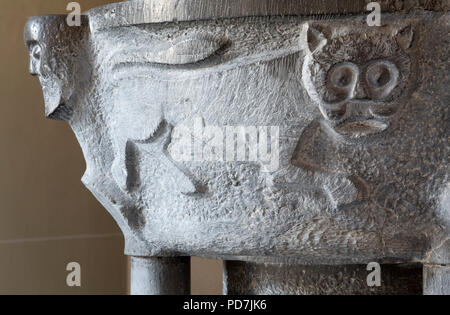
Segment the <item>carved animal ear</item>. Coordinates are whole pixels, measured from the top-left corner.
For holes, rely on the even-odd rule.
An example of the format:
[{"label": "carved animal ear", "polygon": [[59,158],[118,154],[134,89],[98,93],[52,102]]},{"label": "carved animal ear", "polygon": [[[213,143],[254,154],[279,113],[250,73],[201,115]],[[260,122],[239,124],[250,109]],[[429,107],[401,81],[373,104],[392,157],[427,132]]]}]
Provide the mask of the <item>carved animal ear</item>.
[{"label": "carved animal ear", "polygon": [[412,25],[409,25],[401,29],[397,32],[396,38],[397,42],[402,49],[406,51],[412,47],[414,40],[414,31]]},{"label": "carved animal ear", "polygon": [[313,26],[309,25],[308,24],[307,35],[307,40],[308,46],[312,54],[313,53],[320,49],[326,44],[327,40],[324,34],[318,29]]}]

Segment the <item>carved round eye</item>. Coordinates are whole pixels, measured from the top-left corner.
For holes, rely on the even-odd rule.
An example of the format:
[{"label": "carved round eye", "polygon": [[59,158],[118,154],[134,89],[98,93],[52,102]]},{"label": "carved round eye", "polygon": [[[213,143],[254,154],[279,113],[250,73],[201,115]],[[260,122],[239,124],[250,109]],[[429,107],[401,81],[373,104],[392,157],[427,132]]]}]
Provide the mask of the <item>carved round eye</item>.
[{"label": "carved round eye", "polygon": [[392,91],[396,86],[398,82],[399,74],[398,68],[392,63],[386,60],[381,60],[375,62],[368,66],[366,73],[366,80],[372,95],[371,96],[372,98],[379,99],[386,98]]},{"label": "carved round eye", "polygon": [[32,57],[38,60],[41,58],[41,47],[37,44],[33,46],[31,52]]},{"label": "carved round eye", "polygon": [[350,94],[354,88],[356,84],[358,78],[359,72],[358,68],[354,63],[342,63],[335,66],[330,70],[329,75],[329,86],[333,89],[339,92],[344,92]]}]

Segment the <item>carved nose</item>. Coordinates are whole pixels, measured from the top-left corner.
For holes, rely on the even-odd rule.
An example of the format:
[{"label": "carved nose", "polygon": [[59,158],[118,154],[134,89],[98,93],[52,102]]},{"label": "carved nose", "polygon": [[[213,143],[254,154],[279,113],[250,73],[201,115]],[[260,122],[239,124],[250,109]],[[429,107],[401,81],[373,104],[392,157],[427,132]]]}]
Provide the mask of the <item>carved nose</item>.
[{"label": "carved nose", "polygon": [[29,71],[30,75],[35,76],[39,75],[38,74],[36,63],[31,59],[29,65]]},{"label": "carved nose", "polygon": [[360,83],[358,83],[355,89],[355,94],[354,98],[357,99],[365,99],[367,98],[367,94],[364,89],[363,85]]}]

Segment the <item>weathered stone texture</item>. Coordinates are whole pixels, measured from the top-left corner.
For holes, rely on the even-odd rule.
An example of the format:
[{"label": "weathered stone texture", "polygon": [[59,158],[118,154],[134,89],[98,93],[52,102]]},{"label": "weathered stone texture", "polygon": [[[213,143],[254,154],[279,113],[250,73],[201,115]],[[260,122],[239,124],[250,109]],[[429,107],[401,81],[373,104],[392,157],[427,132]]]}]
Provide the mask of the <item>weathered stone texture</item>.
[{"label": "weathered stone texture", "polygon": [[[311,1],[217,1],[176,1],[144,1],[135,0],[90,10],[83,18],[81,27],[67,27],[64,16],[35,17],[28,22],[25,36],[31,59],[31,72],[38,75],[43,85],[47,117],[68,121],[82,146],[87,165],[83,181],[116,220],[125,235],[127,254],[137,256],[184,256],[193,255],[260,262],[289,262],[303,265],[423,262],[431,264],[450,264],[449,99],[449,14],[447,1],[383,1],[382,27],[368,27],[364,11],[367,1],[348,1],[339,8],[335,2]],[[254,127],[261,140],[266,134],[262,127],[269,126],[273,151],[279,145],[279,156],[271,164],[259,156],[251,161],[212,161],[196,159],[197,146],[191,154],[193,161],[177,160],[177,153],[186,138],[199,140],[198,130],[213,129],[225,135],[230,126]],[[217,152],[219,144],[207,138],[200,140],[205,152]]]},{"label": "weathered stone texture", "polygon": [[365,265],[317,266],[307,266],[276,264],[259,264],[234,261],[227,261],[225,266],[224,279],[224,293],[230,295],[417,295],[422,294],[422,265],[382,265],[380,269],[381,280],[379,285],[368,286],[367,279],[370,274]]}]

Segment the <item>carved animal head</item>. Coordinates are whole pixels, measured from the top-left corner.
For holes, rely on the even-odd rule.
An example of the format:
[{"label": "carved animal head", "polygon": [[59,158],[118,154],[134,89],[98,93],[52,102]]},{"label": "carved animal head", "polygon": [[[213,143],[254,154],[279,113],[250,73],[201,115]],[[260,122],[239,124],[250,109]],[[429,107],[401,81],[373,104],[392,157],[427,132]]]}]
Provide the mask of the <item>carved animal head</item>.
[{"label": "carved animal head", "polygon": [[74,96],[76,67],[77,61],[73,60],[80,56],[80,45],[87,23],[85,18],[82,19],[83,23],[80,27],[71,27],[66,24],[66,16],[62,15],[54,15],[52,16],[42,16],[30,18],[25,29],[25,43],[28,49],[30,57],[30,61],[29,70],[32,75],[38,76],[43,89],[45,104],[45,113],[47,117],[59,120],[68,121],[73,113],[72,97]]},{"label": "carved animal head", "polygon": [[412,24],[383,27],[370,27],[366,25],[341,26],[313,23],[305,26],[306,41],[308,46],[302,74],[305,87],[311,97],[318,105],[328,128],[334,135],[349,140],[357,140],[380,133],[388,128],[390,120],[410,95],[410,90],[415,79],[413,72],[415,68],[410,54],[415,43],[414,32]]}]

